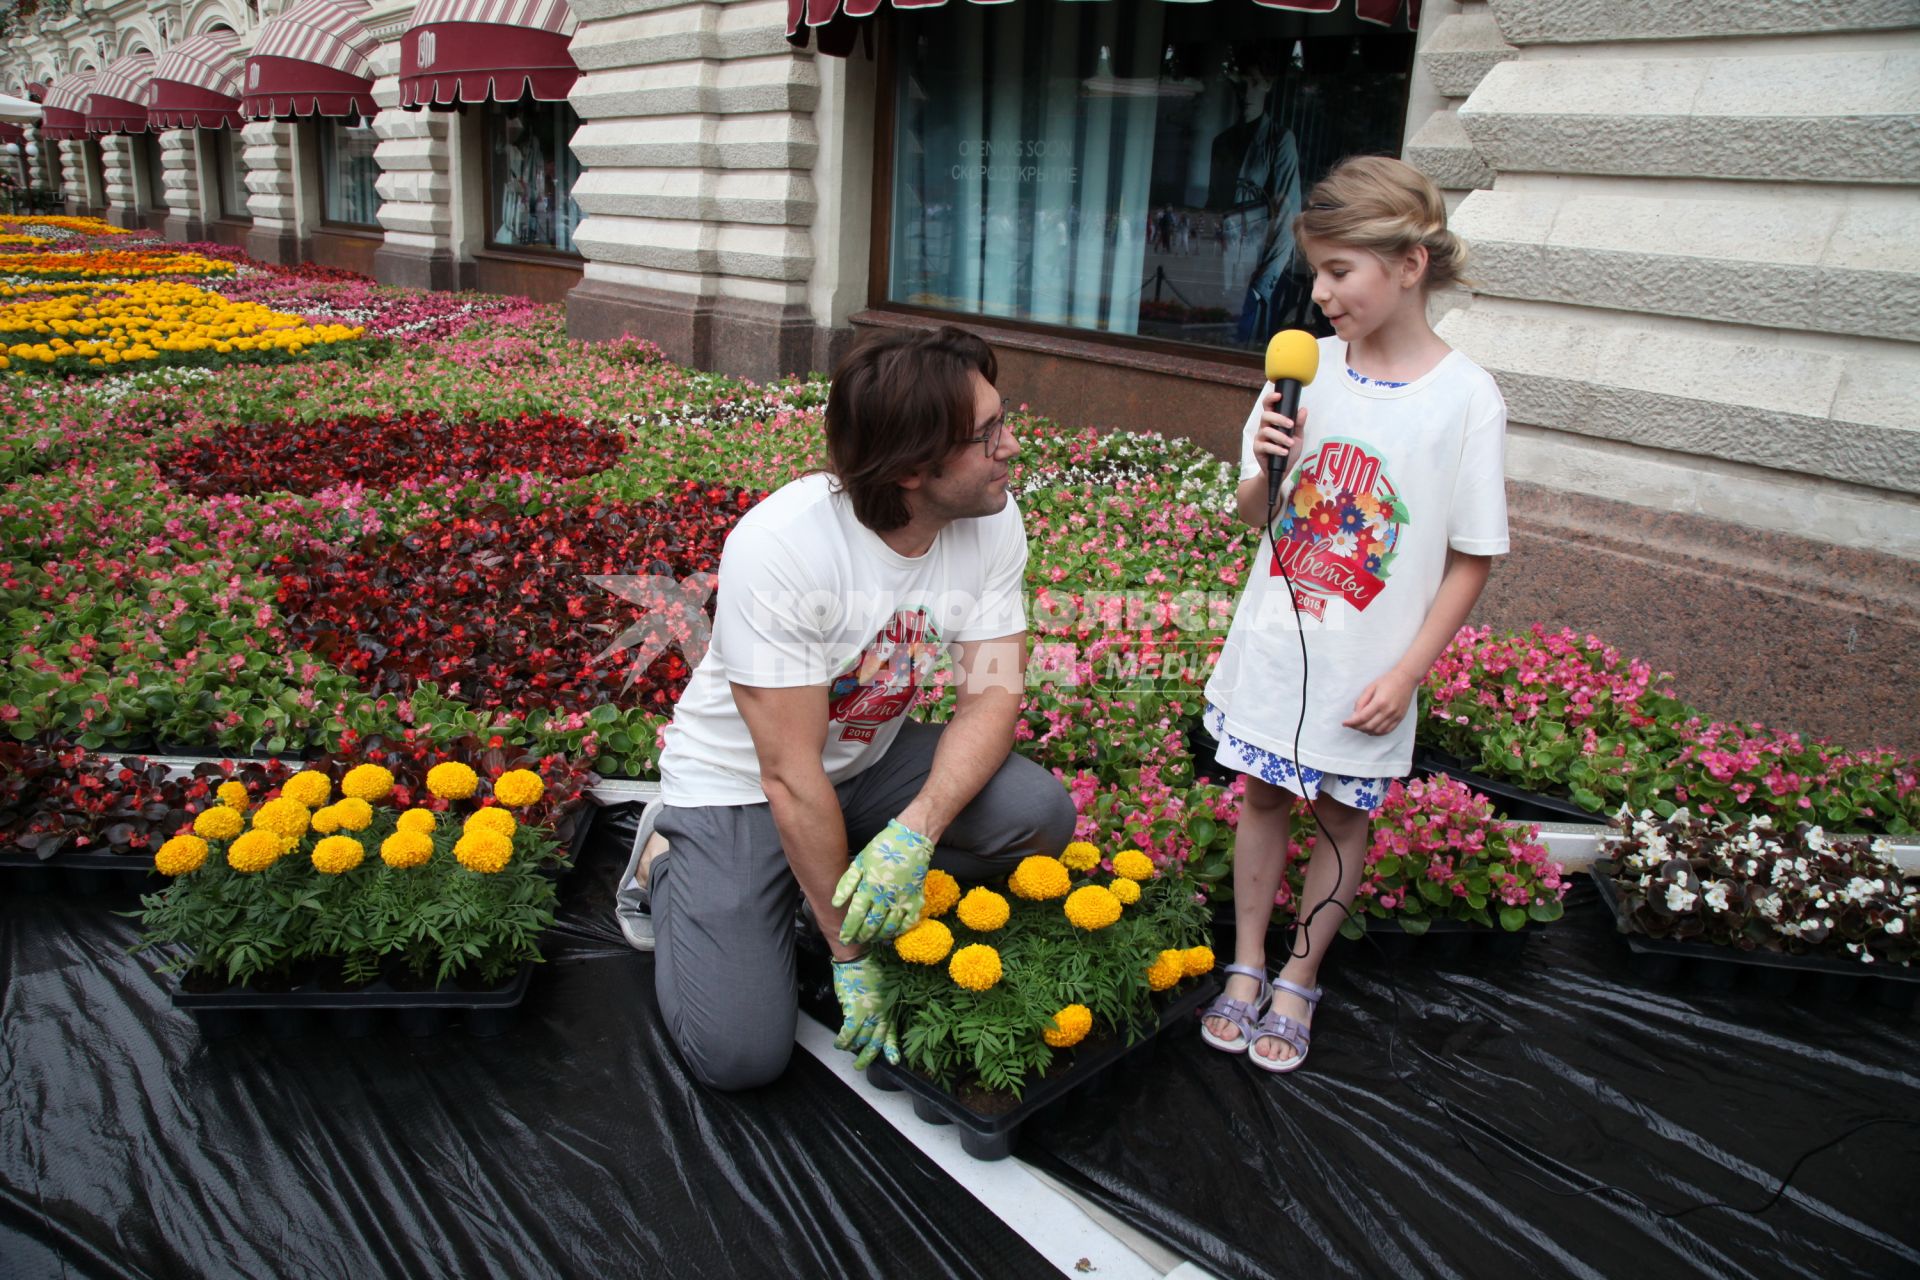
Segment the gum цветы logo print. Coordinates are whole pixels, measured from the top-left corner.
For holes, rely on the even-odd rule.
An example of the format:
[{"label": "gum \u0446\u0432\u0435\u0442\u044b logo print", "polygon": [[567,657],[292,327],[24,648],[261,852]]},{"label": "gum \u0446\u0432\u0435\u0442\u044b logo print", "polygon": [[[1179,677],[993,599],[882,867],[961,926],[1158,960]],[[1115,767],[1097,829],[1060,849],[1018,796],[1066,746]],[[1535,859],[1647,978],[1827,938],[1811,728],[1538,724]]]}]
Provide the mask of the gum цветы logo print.
[{"label": "gum \u0446\u0432\u0435\u0442\u044b logo print", "polygon": [[1364,610],[1386,585],[1403,527],[1409,523],[1408,511],[1384,472],[1380,459],[1356,441],[1336,439],[1327,441],[1305,460],[1288,509],[1277,531],[1278,540],[1269,569],[1270,576],[1284,576],[1292,581],[1296,607],[1317,619],[1323,619],[1328,599],[1345,599],[1357,610]]},{"label": "gum \u0446\u0432\u0435\u0442\u044b logo print", "polygon": [[870,742],[878,728],[907,711],[921,686],[931,678],[943,645],[924,608],[897,612],[864,649],[849,669],[835,678],[830,687],[829,719],[842,725],[840,740]]}]

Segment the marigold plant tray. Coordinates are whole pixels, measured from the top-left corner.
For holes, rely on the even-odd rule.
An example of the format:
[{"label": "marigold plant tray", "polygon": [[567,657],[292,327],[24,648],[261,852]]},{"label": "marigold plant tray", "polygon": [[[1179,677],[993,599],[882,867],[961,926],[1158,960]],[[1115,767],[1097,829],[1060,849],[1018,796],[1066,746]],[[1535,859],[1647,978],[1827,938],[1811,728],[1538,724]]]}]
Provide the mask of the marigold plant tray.
[{"label": "marigold plant tray", "polygon": [[867,1070],[868,1082],[885,1091],[905,1090],[911,1095],[916,1116],[930,1124],[953,1124],[958,1126],[962,1148],[977,1160],[1000,1160],[1010,1155],[1022,1124],[1038,1112],[1092,1082],[1121,1060],[1149,1046],[1161,1033],[1177,1026],[1190,1026],[1198,1011],[1221,990],[1218,977],[1210,973],[1195,981],[1191,988],[1179,993],[1162,1007],[1158,1024],[1147,1036],[1131,1044],[1115,1041],[1076,1052],[1069,1067],[1057,1074],[1035,1081],[1019,1101],[991,1113],[969,1106],[955,1093],[917,1073],[888,1065],[884,1059],[876,1059]]},{"label": "marigold plant tray", "polygon": [[354,990],[328,990],[315,979],[284,991],[266,991],[245,987],[197,993],[177,984],[171,996],[174,1007],[192,1013],[205,1037],[216,1040],[256,1027],[279,1039],[293,1038],[325,1028],[333,1035],[348,1038],[372,1035],[389,1016],[398,1030],[409,1037],[427,1037],[445,1031],[459,1015],[469,1036],[490,1037],[509,1031],[529,987],[534,966],[528,963],[503,985],[473,992],[451,983],[420,991],[402,990],[383,978]]},{"label": "marigold plant tray", "polygon": [[1656,938],[1632,930],[1622,912],[1613,877],[1596,871],[1590,877],[1630,952],[1629,968],[1636,976],[1651,982],[1669,982],[1685,977],[1706,990],[1729,990],[1746,974],[1757,994],[1778,997],[1799,990],[1826,1001],[1846,1001],[1862,991],[1871,991],[1881,1004],[1898,1009],[1913,1009],[1920,1000],[1920,970],[1866,965],[1838,957],[1758,950],[1748,951],[1712,943]]},{"label": "marigold plant tray", "polygon": [[1606,825],[1606,818],[1581,807],[1570,799],[1532,791],[1513,783],[1487,777],[1469,768],[1464,761],[1445,753],[1425,748],[1415,748],[1413,775],[1423,777],[1442,774],[1452,777],[1491,798],[1499,815],[1516,822],[1552,822]]}]

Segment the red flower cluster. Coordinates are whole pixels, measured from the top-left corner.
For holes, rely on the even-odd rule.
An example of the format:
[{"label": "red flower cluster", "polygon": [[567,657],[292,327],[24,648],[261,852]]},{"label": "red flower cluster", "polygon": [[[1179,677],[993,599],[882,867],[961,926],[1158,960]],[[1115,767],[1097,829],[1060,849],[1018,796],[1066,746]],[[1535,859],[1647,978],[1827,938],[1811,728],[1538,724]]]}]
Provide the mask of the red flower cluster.
[{"label": "red flower cluster", "polygon": [[[639,622],[647,634],[684,643],[704,635],[712,601],[693,576],[716,571],[725,536],[761,495],[688,482],[641,506],[595,500],[582,506],[550,508],[533,515],[481,514],[417,528],[395,544],[372,542],[342,558],[316,556],[282,575],[277,599],[298,642],[379,692],[409,694],[420,682],[435,681],[443,693],[479,709],[583,711],[616,700],[665,713],[676,702],[691,672],[680,647],[667,648],[636,673],[629,629]],[[641,607],[589,578],[602,575],[687,585],[687,593],[662,592]]]},{"label": "red flower cluster", "polygon": [[606,470],[624,453],[627,441],[621,434],[552,413],[501,420],[444,420],[429,414],[383,414],[303,423],[289,420],[242,424],[173,446],[160,461],[178,486],[200,496],[288,491],[309,496],[349,482],[380,488],[437,477],[463,478],[534,471],[558,478],[572,478]]},{"label": "red flower cluster", "polygon": [[221,782],[235,778],[245,783],[256,801],[290,775],[278,761],[198,764],[187,776],[173,776],[168,767],[137,756],[111,762],[78,747],[55,749],[0,743],[0,848],[17,848],[45,859],[64,851],[109,852],[148,857],[170,836],[185,828],[198,812],[216,803],[215,790]]}]

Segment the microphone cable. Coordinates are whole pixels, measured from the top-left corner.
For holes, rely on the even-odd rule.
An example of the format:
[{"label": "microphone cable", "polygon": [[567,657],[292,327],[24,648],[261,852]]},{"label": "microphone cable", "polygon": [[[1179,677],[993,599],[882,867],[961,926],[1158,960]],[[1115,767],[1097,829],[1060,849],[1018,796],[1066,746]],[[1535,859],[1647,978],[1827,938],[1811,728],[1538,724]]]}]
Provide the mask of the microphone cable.
[{"label": "microphone cable", "polygon": [[[1492,1166],[1468,1137],[1454,1105],[1414,1083],[1410,1067],[1403,1070],[1397,1065],[1397,1042],[1401,1021],[1401,1004],[1396,961],[1369,931],[1362,933],[1385,964],[1387,984],[1392,1003],[1388,1042],[1389,1075],[1443,1115],[1457,1142],[1495,1179],[1515,1177],[1552,1196],[1567,1198],[1609,1194],[1631,1202],[1669,1222],[1713,1207],[1756,1218],[1774,1208],[1784,1197],[1793,1177],[1810,1158],[1836,1147],[1866,1129],[1888,1124],[1920,1128],[1920,1119],[1894,1116],[1874,1116],[1797,1155],[1770,1195],[1756,1207],[1746,1207],[1722,1200],[1700,1201],[1675,1210],[1662,1209],[1630,1189],[1597,1179],[1569,1190],[1558,1189],[1520,1170],[1503,1171]],[[1309,795],[1300,754],[1309,685],[1309,652],[1295,584],[1279,552],[1276,519],[1281,506],[1288,501],[1283,475],[1278,496],[1269,500],[1263,526],[1274,566],[1285,586],[1299,642],[1301,661],[1300,706],[1293,737],[1292,764],[1302,797],[1314,818],[1317,834],[1326,839],[1335,856],[1335,887],[1303,916],[1295,903],[1295,937],[1286,946],[1289,957],[1303,960],[1311,953],[1310,926],[1321,911],[1334,906],[1346,920],[1355,918],[1352,908],[1336,900],[1344,875],[1344,857],[1337,840],[1322,822],[1313,796]],[[1469,1123],[1512,1152],[1528,1152],[1530,1147],[1482,1120],[1469,1117]],[[1283,886],[1290,857],[1292,825],[1290,812],[1281,852]],[[1246,1053],[1256,1052],[1250,1040]],[[1418,689],[1413,713],[1417,715]]]}]

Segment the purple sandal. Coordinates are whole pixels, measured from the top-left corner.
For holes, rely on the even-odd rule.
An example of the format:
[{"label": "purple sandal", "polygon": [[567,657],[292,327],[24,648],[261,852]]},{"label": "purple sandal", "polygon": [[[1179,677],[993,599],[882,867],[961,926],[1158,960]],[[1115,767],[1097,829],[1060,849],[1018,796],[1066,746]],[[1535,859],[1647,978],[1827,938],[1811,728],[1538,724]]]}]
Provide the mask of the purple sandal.
[{"label": "purple sandal", "polygon": [[[1203,1042],[1223,1052],[1237,1054],[1246,1052],[1258,1022],[1270,999],[1272,989],[1264,970],[1231,964],[1222,967],[1222,973],[1252,977],[1260,981],[1260,992],[1253,1002],[1231,999],[1222,994],[1201,1012]],[[1214,1034],[1205,1024],[1205,1019],[1215,1017],[1226,1020],[1240,1032],[1239,1038],[1229,1040]]]},{"label": "purple sandal", "polygon": [[[1277,1074],[1289,1073],[1305,1063],[1310,1043],[1310,1025],[1287,1015],[1278,1013],[1269,1008],[1254,1027],[1247,1043],[1249,1048],[1263,1038],[1276,1038],[1294,1049],[1294,1056],[1284,1060],[1269,1058],[1256,1052],[1248,1052],[1249,1060],[1262,1069]],[[1316,1009],[1322,995],[1322,988],[1307,989],[1277,976],[1272,983],[1273,988],[1286,991],[1306,1001],[1311,1009]]]}]

